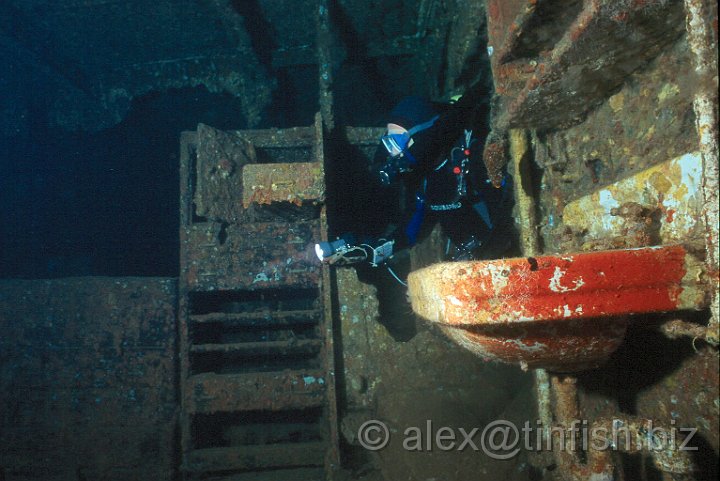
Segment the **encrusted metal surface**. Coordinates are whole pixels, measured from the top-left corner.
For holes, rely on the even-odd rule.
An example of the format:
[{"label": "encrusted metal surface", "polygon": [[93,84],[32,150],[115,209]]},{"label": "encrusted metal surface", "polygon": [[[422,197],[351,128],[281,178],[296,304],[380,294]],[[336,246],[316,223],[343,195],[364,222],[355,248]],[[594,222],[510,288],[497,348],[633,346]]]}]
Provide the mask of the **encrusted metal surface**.
[{"label": "encrusted metal surface", "polygon": [[[638,395],[636,409],[645,416],[674,422],[677,426],[696,426],[701,437],[717,452],[720,446],[718,427],[720,422],[720,404],[718,400],[718,373],[720,368],[717,352],[706,345],[695,352],[695,356],[685,357],[677,355],[677,368],[658,382],[644,390]],[[685,346],[693,341],[689,339],[684,341]],[[704,383],[702,388],[698,389],[698,382]]]},{"label": "encrusted metal surface", "polygon": [[242,170],[243,198],[243,207],[248,208],[252,203],[263,204],[269,204],[275,202],[287,202],[297,205],[301,205],[307,201],[323,202],[325,192],[323,163],[316,162],[301,163],[249,164],[244,166]]},{"label": "encrusted metal surface", "polygon": [[252,373],[244,374],[220,374],[206,373],[192,376],[186,381],[190,386],[186,393],[186,409],[194,413],[231,412],[241,410],[263,410],[296,409],[323,405],[325,401],[325,383],[324,375],[321,371],[294,372],[285,372]]},{"label": "encrusted metal surface", "polygon": [[[189,476],[203,479],[212,473],[282,477],[288,469],[305,466],[321,467],[327,476],[339,466],[333,369],[332,286],[328,269],[316,259],[314,243],[327,238],[324,202],[324,149],[322,119],[318,113],[314,126],[303,128],[222,132],[201,125],[197,133],[183,136],[181,171],[180,351],[181,365],[183,471]],[[257,437],[265,429],[280,435]]]},{"label": "encrusted metal surface", "polygon": [[317,47],[316,51],[318,67],[318,97],[321,113],[325,128],[332,133],[335,127],[335,118],[333,100],[334,95],[333,90],[333,66],[336,61],[333,57],[337,57],[337,53],[334,47],[337,43],[333,41],[333,36],[330,7],[330,2],[327,0],[319,0],[317,3],[316,28],[316,43]]},{"label": "encrusted metal surface", "polygon": [[426,480],[431,479],[460,481],[483,480],[527,480],[527,474],[514,462],[496,461],[471,449],[424,452],[408,450],[401,435],[409,426],[418,426],[425,431],[429,419],[433,426],[483,426],[493,420],[527,416],[533,409],[530,403],[530,376],[513,366],[482,362],[434,330],[418,326],[418,332],[412,339],[401,342],[392,337],[403,315],[414,320],[404,301],[398,304],[396,296],[388,300],[397,304],[397,309],[387,313],[378,301],[375,286],[360,281],[355,268],[337,268],[340,318],[343,344],[342,359],[344,398],[346,409],[342,412],[341,431],[347,442],[359,448],[358,430],[363,423],[371,419],[381,419],[392,432],[390,444],[379,452],[375,464],[381,472],[383,480]]},{"label": "encrusted metal surface", "polygon": [[[502,95],[506,95],[507,105],[500,113],[497,124],[502,127],[548,128],[553,127],[565,127],[581,122],[588,111],[595,107],[621,85],[629,74],[653,58],[683,32],[683,10],[679,2],[652,1],[646,2],[620,3],[612,0],[593,0],[584,3],[576,19],[567,12],[577,12],[578,2],[571,1],[561,2],[564,8],[553,9],[537,6],[535,2],[518,2],[500,9],[498,5],[489,8],[490,22],[498,32],[505,32],[506,37],[494,46],[498,54],[493,64]],[[567,30],[556,31],[558,26],[568,25]],[[557,43],[547,42],[548,38],[555,39]],[[514,64],[510,62],[516,58],[522,58]],[[544,41],[530,41],[535,37]],[[503,64],[516,65],[514,69]]]},{"label": "encrusted metal surface", "polygon": [[193,171],[193,198],[195,215],[219,221],[230,222],[237,222],[245,219],[247,215],[243,208],[242,169],[244,165],[257,161],[257,154],[254,146],[249,140],[230,133],[223,132],[201,124],[197,131],[197,152],[195,165],[190,166]]},{"label": "encrusted metal surface", "polygon": [[[685,0],[688,45],[693,55],[693,66],[699,81],[698,89],[693,100],[693,105],[696,118],[696,128],[702,160],[702,174],[703,200],[702,213],[706,228],[705,239],[708,268],[717,272],[719,268],[720,258],[720,205],[718,189],[720,182],[720,170],[718,162],[718,30],[716,3],[700,0]],[[716,283],[716,288],[711,308],[711,319],[709,323],[706,338],[717,346],[720,340],[720,283]]]},{"label": "encrusted metal surface", "polygon": [[[664,2],[562,1],[488,1],[488,16],[494,83],[503,101],[496,104],[498,134],[509,126],[529,127],[532,146],[522,153],[531,169],[515,169],[515,186],[529,186],[531,190],[517,189],[522,204],[516,214],[523,242],[539,230],[541,238],[533,255],[651,246],[684,242],[696,265],[707,264],[700,275],[706,284],[704,300],[694,307],[705,308],[717,286],[717,183],[717,3],[706,0]],[[583,458],[564,446],[555,446],[554,460],[539,461],[544,476],[565,480],[608,479],[713,479],[717,472],[718,432],[718,400],[717,351],[711,345],[719,330],[706,309],[699,312],[652,313],[635,318],[628,326],[625,339],[599,368],[576,373],[578,382],[552,383],[553,407],[557,422],[566,428],[572,420],[586,419],[590,428],[610,429],[615,418],[641,440],[651,425],[680,434],[676,428],[697,429],[691,457],[676,449],[619,457],[615,452],[590,450]],[[452,330],[451,334],[468,345],[526,338],[525,321],[476,331]],[[591,329],[608,319],[588,319],[577,335],[597,335]],[[660,262],[649,271],[659,279],[669,270],[684,268]],[[527,221],[527,203],[537,216],[538,226]],[[543,393],[539,397],[541,417],[548,397]],[[573,325],[575,321],[544,321],[551,325]],[[617,445],[617,449],[633,453],[637,446]],[[544,469],[552,462],[559,468],[551,474]],[[547,336],[553,344],[559,338]]]},{"label": "encrusted metal surface", "polygon": [[310,218],[319,216],[317,210],[310,207],[303,209],[293,207],[302,205],[304,200],[322,200],[324,196],[324,182],[322,165],[317,164],[315,146],[313,138],[314,129],[309,127],[285,129],[224,132],[201,124],[198,126],[192,172],[189,180],[193,198],[193,214],[202,219],[226,223],[269,221],[277,218],[282,209],[252,208],[252,203],[265,204],[276,201],[288,202],[285,217],[297,217]]},{"label": "encrusted metal surface", "polygon": [[140,479],[174,480],[176,395],[175,344],[176,281],[172,279],[108,278],[88,277],[47,281],[0,280],[0,362],[3,368],[0,375],[0,471],[5,479],[43,479],[52,480],[99,479],[107,480]]},{"label": "encrusted metal surface", "polygon": [[203,290],[257,288],[284,286],[310,287],[318,284],[322,272],[313,248],[313,240],[320,237],[320,225],[318,221],[294,223],[262,223],[240,224],[197,223],[186,229],[185,248],[187,262],[183,267],[189,288]]},{"label": "encrusted metal surface", "polygon": [[[492,325],[568,319],[578,319],[706,307],[707,286],[703,278],[702,263],[692,257],[680,246],[666,247],[605,251],[598,252],[497,260],[438,264],[412,273],[409,284],[414,310],[433,321],[456,326],[471,325]],[[660,272],[656,266],[664,266]]]},{"label": "encrusted metal surface", "polygon": [[[563,221],[564,207],[580,198],[660,164],[698,151],[692,103],[694,83],[687,43],[684,38],[660,55],[648,68],[629,77],[623,88],[611,97],[600,107],[591,113],[583,124],[555,132],[538,132],[533,137],[534,162],[542,169],[542,177],[536,180],[539,186],[537,190],[540,231],[546,252],[571,252],[580,250],[586,241],[582,232],[570,231]],[[624,196],[642,200],[643,194],[626,192]],[[645,206],[654,211],[657,203]],[[663,181],[658,184],[662,192]],[[660,226],[655,221],[651,227]],[[675,222],[666,225],[670,229]]]},{"label": "encrusted metal surface", "polygon": [[582,232],[587,239],[600,239],[628,235],[627,216],[622,215],[622,206],[630,203],[645,207],[649,211],[647,215],[648,223],[647,230],[654,232],[654,238],[649,240],[649,244],[669,244],[690,241],[694,239],[702,239],[701,211],[702,201],[701,180],[702,170],[702,161],[699,152],[693,152],[652,167],[568,204],[563,211],[563,222],[575,232]]}]

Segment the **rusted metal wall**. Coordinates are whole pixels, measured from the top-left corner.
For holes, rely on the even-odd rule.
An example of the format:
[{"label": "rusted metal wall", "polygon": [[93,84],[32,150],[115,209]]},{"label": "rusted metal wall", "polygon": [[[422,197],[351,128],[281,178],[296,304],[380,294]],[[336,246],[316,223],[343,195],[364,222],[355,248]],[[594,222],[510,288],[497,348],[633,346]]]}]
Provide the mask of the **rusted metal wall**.
[{"label": "rusted metal wall", "polygon": [[[684,29],[669,31],[661,37],[634,44],[609,35],[593,36],[594,46],[583,41],[582,12],[555,47],[555,51],[630,51],[644,46],[645,60],[627,68],[623,74],[613,66],[617,88],[606,80],[607,68],[592,69],[608,58],[598,55],[597,62],[577,61],[580,71],[566,70],[551,80],[573,84],[548,98],[543,92],[543,61],[552,68],[559,52],[548,52],[548,61],[541,60],[533,76],[522,78],[496,57],[496,73],[510,97],[521,88],[523,101],[510,102],[502,113],[509,124],[528,127],[531,140],[529,183],[534,200],[540,237],[540,252],[561,254],[647,245],[683,243],[700,259],[704,258],[704,237],[713,235],[713,225],[702,223],[698,205],[703,182],[698,179],[704,163],[697,125],[697,96],[714,82],[712,103],[717,117],[717,73],[703,76],[694,63],[692,40]],[[633,415],[652,420],[657,424],[698,430],[693,442],[698,450],[692,453],[698,469],[688,479],[710,479],[717,467],[718,439],[718,349],[705,342],[704,326],[711,314],[707,310],[696,312],[688,310],[633,318],[623,345],[601,368],[577,375],[577,404],[572,415],[560,402],[553,403],[557,422],[577,416],[590,421]],[[637,454],[616,465],[625,472],[625,479],[652,479],[649,456]],[[624,12],[617,1],[617,15],[608,16],[618,30],[658,11],[661,2],[645,2],[650,11]],[[714,2],[693,2],[703,4],[704,23],[710,27],[703,41],[717,58],[717,12]],[[608,224],[602,189],[621,199],[609,215],[617,217],[620,228]],[[664,6],[683,28],[687,8],[682,2],[664,2]],[[567,116],[575,102],[562,95],[580,97],[589,109],[574,121]],[[586,6],[598,5],[598,19],[608,12],[614,2],[584,2]],[[523,105],[539,109],[550,122],[524,113]],[[561,465],[561,479],[577,479],[578,473]],[[710,263],[706,276],[717,286],[717,267]],[[588,96],[586,85],[599,82],[600,87]],[[670,268],[662,262],[653,267],[658,273]],[[575,74],[588,77],[580,82],[572,81]],[[587,217],[588,224],[581,228],[578,219]],[[675,165],[690,166],[693,175]],[[591,213],[591,208],[599,208],[602,215]],[[545,104],[529,102],[536,96]],[[510,39],[513,28],[505,24]],[[675,332],[674,325],[688,328]]]},{"label": "rusted metal wall", "polygon": [[641,67],[679,37],[683,30],[684,11],[680,1],[619,2],[608,0],[539,2],[532,0],[524,2],[503,2],[491,0],[488,2],[490,43],[493,48],[492,64],[497,85],[507,101],[504,108],[498,112],[498,124],[511,127],[535,127],[541,124],[547,127],[564,127],[581,122],[585,114],[604,100],[606,96],[621,85],[628,74]]},{"label": "rusted metal wall", "polygon": [[[541,217],[540,228],[547,251],[558,252],[578,249],[578,241],[562,222],[566,204],[608,185],[655,165],[695,152],[698,148],[694,125],[695,118],[692,105],[693,79],[687,42],[684,37],[657,58],[649,68],[628,78],[624,86],[596,110],[592,112],[584,123],[565,130],[536,133],[534,137],[535,161],[543,169],[539,189]],[[649,207],[658,209],[662,218],[668,218],[667,209],[660,203]]]},{"label": "rusted metal wall", "polygon": [[103,480],[172,480],[177,448],[175,441],[175,418],[177,410],[175,338],[176,280],[156,278],[73,278],[69,279],[27,281],[11,280],[0,282],[0,479],[5,481],[28,480],[56,481]]},{"label": "rusted metal wall", "polygon": [[[538,461],[549,479],[575,480],[596,479],[716,479],[718,467],[718,414],[720,410],[717,345],[717,303],[718,281],[717,246],[717,88],[717,4],[706,0],[618,2],[607,0],[537,2],[532,0],[507,2],[488,0],[488,26],[496,93],[492,145],[499,148],[484,152],[488,171],[493,175],[506,160],[500,139],[509,130],[511,166],[518,192],[517,226],[521,232],[524,259],[498,262],[534,264],[549,254],[562,261],[594,251],[593,269],[613,268],[606,255],[680,249],[698,270],[692,278],[700,282],[699,296],[685,305],[664,306],[645,293],[633,292],[632,277],[641,272],[654,282],[669,273],[683,272],[685,268],[660,259],[637,267],[628,259],[622,266],[629,271],[613,283],[621,291],[612,296],[618,310],[614,315],[591,314],[592,321],[605,327],[627,315],[628,331],[618,350],[594,370],[582,365],[583,373],[567,375],[573,368],[544,362],[551,376],[537,376],[539,390],[552,394],[538,400],[542,422],[568,428],[574,420],[601,427],[613,419],[644,436],[650,423],[684,434],[695,431],[691,453],[676,449],[667,459],[626,446],[613,446],[635,455],[600,454],[592,449],[580,456],[557,444],[552,462]],[[432,311],[445,322],[452,319],[470,326],[477,318],[462,296],[464,285],[477,289],[482,276],[456,264],[451,276],[434,281],[452,288],[441,294],[451,305]],[[529,280],[500,277],[491,279],[495,289],[511,282],[513,291],[503,301],[503,313],[516,301],[524,305],[547,298],[540,289],[525,291]],[[504,319],[505,324],[520,321],[532,323],[538,318],[517,312]],[[589,330],[581,331],[583,351],[600,336]],[[432,286],[416,286],[411,296],[421,292],[432,298]],[[493,305],[478,305],[478,314],[493,316]],[[565,350],[555,350],[558,360],[575,364]],[[649,302],[656,312],[636,310],[635,305]],[[605,289],[592,295],[596,302],[610,292]],[[573,321],[566,333],[580,326]],[[509,340],[523,340],[522,332]],[[694,290],[682,287],[683,295]]]}]

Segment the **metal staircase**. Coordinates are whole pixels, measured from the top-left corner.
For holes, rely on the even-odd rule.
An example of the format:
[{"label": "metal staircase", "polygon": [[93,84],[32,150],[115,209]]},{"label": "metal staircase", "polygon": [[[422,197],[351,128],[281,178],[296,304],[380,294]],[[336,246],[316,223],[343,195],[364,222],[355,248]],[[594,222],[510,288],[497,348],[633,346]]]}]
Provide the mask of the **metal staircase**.
[{"label": "metal staircase", "polygon": [[323,132],[319,113],[314,126],[303,128],[222,132],[200,124],[197,131],[183,133],[181,140],[181,207],[179,309],[182,470],[185,479],[241,481],[326,480],[338,464],[338,449],[329,271],[318,262],[312,249],[315,242],[326,237]]}]

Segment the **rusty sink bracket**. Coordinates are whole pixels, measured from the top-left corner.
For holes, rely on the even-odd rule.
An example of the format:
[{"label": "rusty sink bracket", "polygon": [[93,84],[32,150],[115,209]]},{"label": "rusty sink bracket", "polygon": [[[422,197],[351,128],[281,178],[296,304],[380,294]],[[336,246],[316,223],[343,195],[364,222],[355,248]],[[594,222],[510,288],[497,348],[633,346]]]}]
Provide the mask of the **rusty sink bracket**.
[{"label": "rusty sink bracket", "polygon": [[[674,479],[679,475],[683,480],[697,469],[689,451],[677,449],[682,440],[671,437],[668,433],[674,433],[673,428],[645,418],[621,414],[608,418],[597,418],[589,426],[582,424],[578,396],[577,379],[571,375],[551,375],[550,379],[553,401],[552,407],[553,424],[544,431],[544,440],[551,448],[558,463],[560,476],[567,481],[582,481],[593,479],[611,481],[616,480],[621,481],[625,479],[621,467],[617,465],[612,456],[613,450],[632,454],[639,453],[651,456],[654,465],[658,470]],[[589,434],[585,437],[580,434],[581,429],[587,429]],[[586,459],[581,459],[579,452],[586,452]]]}]

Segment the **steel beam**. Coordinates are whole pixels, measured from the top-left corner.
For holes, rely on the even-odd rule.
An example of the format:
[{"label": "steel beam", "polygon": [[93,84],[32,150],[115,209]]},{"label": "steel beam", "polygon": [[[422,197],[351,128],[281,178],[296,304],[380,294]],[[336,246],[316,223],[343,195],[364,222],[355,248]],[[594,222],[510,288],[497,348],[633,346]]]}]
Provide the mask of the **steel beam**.
[{"label": "steel beam", "polygon": [[590,110],[599,104],[625,81],[628,75],[648,62],[683,33],[683,11],[679,3],[660,0],[619,3],[613,0],[589,0],[581,3],[574,0],[539,2],[529,1],[492,2],[488,6],[490,41],[494,51],[492,59],[495,83],[508,104],[495,122],[499,128],[562,128],[579,123]]}]

